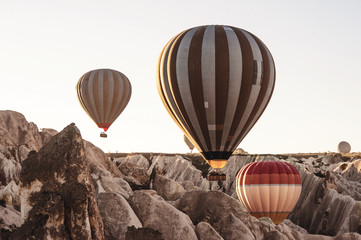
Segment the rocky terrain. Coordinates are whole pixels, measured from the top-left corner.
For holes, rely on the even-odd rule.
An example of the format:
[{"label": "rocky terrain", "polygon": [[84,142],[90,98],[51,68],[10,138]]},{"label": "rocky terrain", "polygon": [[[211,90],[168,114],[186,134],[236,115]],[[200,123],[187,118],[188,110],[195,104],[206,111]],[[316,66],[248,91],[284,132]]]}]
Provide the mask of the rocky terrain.
[{"label": "rocky terrain", "polygon": [[[361,157],[354,155],[343,156],[335,153],[320,154],[274,155],[233,155],[224,169],[228,179],[223,182],[208,182],[205,177],[210,170],[199,154],[171,154],[149,153],[115,154],[106,155],[97,147],[82,139],[80,131],[74,124],[70,124],[59,133],[51,129],[44,129],[40,131],[34,123],[29,123],[22,114],[11,111],[0,111],[0,239],[143,239],[185,240],[248,239],[338,239],[361,239]],[[248,214],[237,198],[235,191],[235,177],[240,168],[250,161],[275,160],[286,161],[296,166],[302,176],[303,188],[300,198],[293,211],[283,223],[275,225],[267,218],[256,219]]]}]

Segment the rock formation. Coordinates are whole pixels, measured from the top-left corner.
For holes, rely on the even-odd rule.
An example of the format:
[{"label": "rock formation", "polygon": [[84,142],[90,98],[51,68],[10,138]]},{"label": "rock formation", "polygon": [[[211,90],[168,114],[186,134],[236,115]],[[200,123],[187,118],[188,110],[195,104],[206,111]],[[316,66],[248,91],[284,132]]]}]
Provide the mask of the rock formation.
[{"label": "rock formation", "polygon": [[[361,158],[338,154],[258,155],[232,155],[223,171],[228,176],[225,182],[209,182],[205,178],[210,169],[199,154],[157,154],[153,153],[106,155],[97,147],[81,138],[80,132],[72,123],[59,133],[50,129],[39,131],[34,123],[28,123],[22,114],[11,111],[0,111],[0,239],[109,239],[134,240],[147,239],[162,240],[185,239],[214,240],[227,239],[255,239],[332,240],[361,239]],[[269,218],[256,219],[248,214],[237,198],[235,191],[235,177],[240,168],[250,162],[265,160],[287,161],[297,167],[302,177],[303,187],[300,199],[289,217],[281,224],[275,226]]]},{"label": "rock formation", "polygon": [[154,191],[148,190],[139,190],[134,192],[134,195],[130,199],[130,203],[138,217],[139,217],[144,227],[147,227],[161,232],[164,239],[185,240],[196,240],[197,238],[196,234],[194,230],[195,227],[192,223],[189,217],[184,213],[180,211],[167,202]]},{"label": "rock formation", "polygon": [[141,228],[142,224],[125,198],[118,194],[112,193],[103,192],[97,195],[98,204],[102,218],[104,222],[104,233],[105,239],[125,239],[125,235],[127,231],[128,227],[134,226],[136,228]]},{"label": "rock formation", "polygon": [[84,145],[78,129],[72,124],[67,127],[60,133],[55,136],[38,152],[33,151],[29,153],[28,157],[22,164],[22,169],[20,177],[21,185],[21,212],[23,224],[15,233],[13,239],[24,239],[28,238],[41,239],[104,239],[102,219],[100,215],[93,185],[91,183],[91,179],[88,162],[86,160]]},{"label": "rock formation", "polygon": [[[297,166],[302,177],[303,187],[300,198],[293,211],[288,218],[300,226],[308,230],[309,233],[315,233],[329,235],[333,236],[349,232],[356,232],[361,233],[361,197],[360,199],[361,183],[358,181],[349,181],[341,175],[348,170],[339,172],[339,168],[346,163],[337,163],[322,167],[318,170],[317,168],[310,172],[302,165],[298,162]],[[318,176],[320,171],[325,171],[325,175]],[[352,160],[348,165],[354,165]],[[357,178],[357,173],[351,178]]]}]

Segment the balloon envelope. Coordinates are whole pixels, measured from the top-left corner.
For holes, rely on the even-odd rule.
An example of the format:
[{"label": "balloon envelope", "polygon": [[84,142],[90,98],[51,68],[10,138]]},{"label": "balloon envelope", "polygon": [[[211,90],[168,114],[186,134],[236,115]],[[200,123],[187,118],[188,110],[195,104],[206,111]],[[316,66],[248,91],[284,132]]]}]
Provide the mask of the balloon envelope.
[{"label": "balloon envelope", "polygon": [[131,95],[131,85],[127,77],[123,74],[115,70],[107,69],[97,69],[85,73],[79,80],[76,87],[78,99],[81,105],[88,115],[92,118],[99,128],[103,128],[106,132],[110,126],[122,112],[129,102]]},{"label": "balloon envelope", "polygon": [[161,52],[157,67],[157,84],[159,93],[164,105],[175,122],[213,168],[222,168],[232,153],[257,121],[265,109],[271,97],[275,82],[275,68],[273,59],[270,52],[260,39],[252,34],[242,29],[230,26],[218,25],[208,25],[189,29],[177,35],[171,39]]},{"label": "balloon envelope", "polygon": [[348,142],[344,141],[342,141],[338,144],[337,149],[337,151],[340,153],[349,153],[351,150],[351,146]]},{"label": "balloon envelope", "polygon": [[246,165],[238,172],[236,180],[236,189],[238,197],[243,205],[248,211],[252,215],[258,218],[263,217],[270,217],[275,224],[281,223],[288,215],[296,204],[300,195],[302,187],[300,174],[295,167],[285,162],[273,161],[263,161],[261,162],[254,162]]}]

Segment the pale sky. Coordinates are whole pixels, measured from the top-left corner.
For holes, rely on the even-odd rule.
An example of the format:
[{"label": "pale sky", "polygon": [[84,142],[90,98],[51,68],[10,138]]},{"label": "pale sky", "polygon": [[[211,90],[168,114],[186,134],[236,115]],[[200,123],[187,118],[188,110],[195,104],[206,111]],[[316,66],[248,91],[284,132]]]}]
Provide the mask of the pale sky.
[{"label": "pale sky", "polygon": [[[311,0],[304,1],[274,0],[255,1],[243,0],[216,1],[210,0],[154,1],[88,0],[0,0],[0,110],[13,110],[23,113],[27,120],[36,123],[39,128],[52,128],[59,131],[72,122],[76,123],[84,138],[107,152],[189,152],[183,141],[183,135],[164,108],[158,95],[155,79],[156,66],[159,54],[170,38],[182,31],[195,26],[213,24],[223,24],[242,28],[254,34],[262,40],[272,53],[276,66],[276,84],[272,99],[260,119],[239,146],[250,153],[290,153],[336,151],[337,143],[345,139],[352,145],[352,151],[361,152],[361,1]],[[107,139],[99,138],[100,130],[84,111],[77,100],[75,86],[81,75],[88,71],[100,68],[111,68],[124,73],[131,81],[133,94],[127,107],[109,129]]]}]

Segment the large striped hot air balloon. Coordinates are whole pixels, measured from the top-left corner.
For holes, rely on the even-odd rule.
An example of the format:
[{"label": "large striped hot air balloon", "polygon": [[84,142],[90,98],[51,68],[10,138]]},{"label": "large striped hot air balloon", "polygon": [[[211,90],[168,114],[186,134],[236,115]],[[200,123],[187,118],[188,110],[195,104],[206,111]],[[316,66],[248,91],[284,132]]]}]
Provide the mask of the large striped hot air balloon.
[{"label": "large striped hot air balloon", "polygon": [[250,214],[258,218],[263,217],[270,217],[275,224],[281,223],[288,215],[296,204],[300,195],[302,187],[299,173],[295,167],[285,162],[273,161],[262,161],[260,162],[254,162],[246,165],[238,172],[236,180],[236,189],[238,197]]},{"label": "large striped hot air balloon", "polygon": [[92,118],[99,128],[104,130],[100,136],[104,137],[108,136],[105,133],[111,125],[123,111],[129,102],[131,95],[131,85],[127,77],[122,73],[115,70],[107,69],[97,69],[85,73],[79,80],[76,87],[78,99],[81,105],[88,115]]},{"label": "large striped hot air balloon", "polygon": [[271,97],[275,82],[275,68],[273,59],[270,52],[261,40],[252,34],[242,29],[230,26],[218,25],[209,25],[189,29],[177,35],[168,42],[161,53],[157,67],[157,78],[158,91],[165,107],[173,119],[211,166],[217,169],[224,167],[228,159],[259,118],[265,109]]}]

